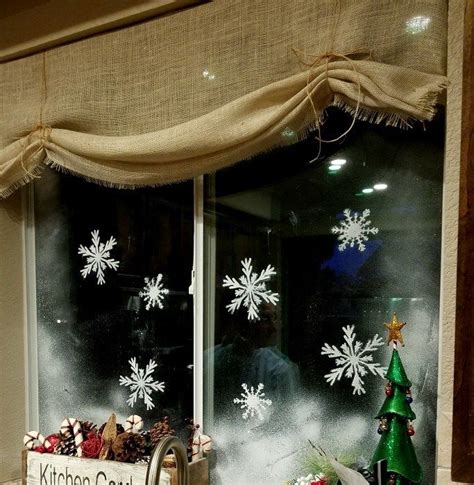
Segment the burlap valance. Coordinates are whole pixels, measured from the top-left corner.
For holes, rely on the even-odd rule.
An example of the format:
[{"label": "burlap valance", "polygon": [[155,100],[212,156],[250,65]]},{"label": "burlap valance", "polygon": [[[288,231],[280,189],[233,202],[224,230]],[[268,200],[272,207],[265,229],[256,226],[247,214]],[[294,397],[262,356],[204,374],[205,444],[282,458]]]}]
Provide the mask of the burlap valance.
[{"label": "burlap valance", "polygon": [[[275,146],[297,140],[313,127],[324,108],[335,103],[362,118],[402,125],[411,119],[426,120],[432,117],[437,96],[445,84],[446,0],[319,0],[215,0],[200,7],[48,51],[46,74],[42,68],[43,58],[39,55],[0,65],[0,196],[4,197],[36,175],[46,163],[105,184],[123,187],[168,183],[212,171]],[[360,49],[369,50],[377,62],[329,57],[306,72],[301,72],[292,47],[317,55],[326,52],[350,53]],[[295,133],[294,137],[282,136],[282,132]]]},{"label": "burlap valance", "polygon": [[19,186],[34,177],[45,163],[92,180],[118,187],[133,187],[174,182],[210,172],[285,142],[284,132],[287,128],[300,135],[315,125],[325,108],[333,104],[352,111],[357,117],[403,125],[413,119],[428,120],[432,118],[437,97],[446,84],[445,77],[425,74],[414,70],[367,61],[334,60],[320,65],[309,73],[303,72],[260,89],[196,119],[167,129],[141,135],[117,137],[91,135],[70,130],[42,127],[0,151],[0,195],[6,196]]}]

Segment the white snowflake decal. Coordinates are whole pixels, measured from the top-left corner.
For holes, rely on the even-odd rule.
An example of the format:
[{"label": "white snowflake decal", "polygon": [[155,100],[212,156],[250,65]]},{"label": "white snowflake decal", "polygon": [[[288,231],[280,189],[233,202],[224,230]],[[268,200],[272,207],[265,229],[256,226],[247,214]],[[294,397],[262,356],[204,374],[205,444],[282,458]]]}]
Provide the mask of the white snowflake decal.
[{"label": "white snowflake decal", "polygon": [[243,383],[241,387],[245,390],[241,395],[242,398],[234,398],[234,404],[241,404],[241,409],[245,409],[241,417],[245,420],[257,416],[261,420],[265,419],[262,413],[268,406],[272,405],[272,401],[269,399],[265,399],[265,393],[263,392],[264,384],[260,383],[255,391],[252,385],[249,391],[247,384]]},{"label": "white snowflake decal", "polygon": [[156,277],[149,279],[151,278],[145,277],[145,287],[139,294],[147,303],[146,310],[151,310],[149,309],[157,306],[161,309],[163,309],[163,302],[165,295],[169,294],[169,290],[165,288],[162,281],[163,276],[160,272]]},{"label": "white snowflake decal", "polygon": [[126,377],[120,376],[119,380],[119,384],[130,388],[131,392],[127,401],[127,404],[131,407],[133,407],[138,398],[143,399],[146,406],[147,410],[154,408],[154,404],[151,395],[152,391],[159,391],[164,392],[165,387],[165,383],[163,382],[154,381],[152,375],[157,365],[151,358],[145,370],[139,368],[136,358],[132,358],[128,361],[131,367],[132,373],[130,377]]},{"label": "white snowflake decal", "polygon": [[336,368],[332,369],[331,372],[325,375],[326,380],[331,386],[343,377],[352,378],[353,394],[365,394],[363,377],[370,371],[373,375],[377,375],[384,378],[387,368],[373,362],[373,356],[369,353],[375,351],[380,347],[384,345],[383,339],[377,334],[363,346],[362,342],[355,340],[354,325],[343,327],[345,344],[344,342],[339,349],[335,346],[329,346],[327,343],[323,346],[321,354],[326,355],[330,358],[335,359]]},{"label": "white snowflake decal", "polygon": [[279,300],[279,294],[266,289],[266,283],[271,277],[276,274],[275,268],[268,264],[266,269],[261,271],[259,275],[253,272],[252,261],[251,257],[241,261],[243,274],[238,280],[225,275],[223,286],[235,290],[235,298],[226,307],[231,315],[243,305],[247,310],[248,320],[257,320],[260,318],[258,314],[259,306],[262,301],[276,305]]},{"label": "white snowflake decal", "polygon": [[370,227],[371,221],[366,218],[370,216],[370,209],[365,209],[362,213],[354,212],[352,216],[350,208],[343,211],[344,217],[339,226],[335,226],[331,228],[332,233],[338,235],[337,239],[341,242],[338,247],[339,251],[344,251],[348,246],[353,247],[357,244],[358,250],[362,252],[366,249],[365,242],[369,239],[368,235],[378,233],[379,229],[375,227]]},{"label": "white snowflake decal", "polygon": [[110,251],[117,243],[113,235],[105,244],[100,241],[99,230],[95,230],[91,232],[92,238],[92,243],[90,247],[86,247],[82,245],[79,246],[78,253],[79,254],[86,258],[86,264],[82,270],[81,268],[81,274],[84,279],[92,272],[96,272],[97,282],[100,286],[105,283],[104,270],[108,268],[117,271],[119,264],[119,262],[110,257]]}]

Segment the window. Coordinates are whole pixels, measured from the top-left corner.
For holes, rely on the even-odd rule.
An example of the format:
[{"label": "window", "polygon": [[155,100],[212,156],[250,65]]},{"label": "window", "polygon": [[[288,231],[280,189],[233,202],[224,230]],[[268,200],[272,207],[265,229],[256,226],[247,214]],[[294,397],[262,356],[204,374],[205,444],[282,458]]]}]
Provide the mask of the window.
[{"label": "window", "polygon": [[[319,146],[314,138],[278,149],[199,180],[165,187],[124,191],[98,186],[71,176],[48,171],[35,184],[34,208],[35,236],[36,301],[31,301],[37,320],[39,426],[45,432],[54,432],[64,417],[74,415],[103,423],[113,410],[123,419],[133,412],[145,417],[147,426],[167,414],[179,430],[187,417],[204,415],[203,428],[216,440],[217,462],[212,472],[214,483],[276,484],[308,473],[313,457],[309,441],[364,466],[378,443],[376,414],[384,399],[383,369],[391,359],[384,326],[395,311],[407,325],[404,331],[407,346],[400,352],[413,385],[416,435],[413,442],[427,482],[434,484],[438,343],[441,206],[444,126],[442,116],[425,127],[407,131],[358,122],[342,142]],[[120,382],[120,376],[130,376],[133,357],[141,369],[155,360],[154,378],[165,387],[152,393],[153,408],[139,398],[132,409],[127,402],[131,390]],[[103,285],[95,272],[81,276],[86,260],[78,251],[81,246],[90,247],[95,230],[102,243],[116,238],[109,256],[120,263],[117,269],[106,268]],[[354,355],[349,359],[353,372],[337,373],[340,365],[331,349],[346,352],[342,345],[371,344],[367,354],[376,365],[371,372]],[[163,307],[149,307],[142,294],[146,279],[160,275],[169,293],[163,295]],[[252,307],[239,300],[246,273],[263,278],[256,289],[262,300]],[[323,138],[331,138],[351,121],[334,109],[325,124]],[[282,134],[282,142],[295,140],[290,126]]]},{"label": "window", "polygon": [[[88,183],[76,177],[47,171],[35,185],[36,288],[38,341],[39,417],[40,429],[55,433],[64,418],[70,416],[92,420],[101,425],[113,410],[124,418],[131,414],[143,415],[149,426],[166,414],[177,427],[184,425],[185,418],[193,416],[193,300],[189,292],[193,261],[193,183],[189,182],[159,189],[121,190],[107,188]],[[157,365],[152,374],[155,382],[164,383],[164,391],[154,390],[148,403],[138,397],[132,409],[126,402],[131,392],[130,388],[119,383],[119,376],[129,377],[132,371],[129,361],[134,358],[142,370],[153,360]],[[90,247],[95,229],[102,244],[114,236],[116,243],[110,251],[110,258],[119,262],[117,271],[107,267],[104,271],[105,284],[99,284],[98,275],[93,271],[84,278],[80,273],[88,261],[78,251],[80,246]],[[138,294],[145,288],[145,278],[153,278],[163,274],[161,284],[170,292],[163,295],[163,307],[148,305],[149,301]]]},{"label": "window", "polygon": [[[330,452],[361,461],[370,460],[379,439],[375,417],[385,397],[382,367],[387,367],[391,356],[383,323],[391,320],[394,311],[407,323],[404,333],[407,347],[400,351],[413,384],[416,436],[413,441],[428,484],[434,483],[436,411],[443,137],[443,122],[437,121],[426,130],[405,131],[359,123],[343,143],[324,145],[320,159],[314,160],[319,145],[312,139],[228,168],[206,179],[205,210],[207,255],[212,254],[207,266],[207,331],[205,339],[205,420],[221,451],[214,474],[216,483],[273,484],[308,474],[314,455],[308,440]],[[373,374],[362,365],[360,381],[348,372],[331,382],[331,371],[337,372],[338,362],[322,349],[331,345],[344,352],[341,346],[351,340],[371,343],[373,362],[379,364]],[[246,271],[259,275],[270,265],[274,272],[259,290],[278,294],[278,302],[262,302],[258,306],[258,319],[253,319],[249,308],[242,303],[239,308],[228,307],[240,297],[228,279],[236,278],[235,288]],[[330,138],[351,121],[333,111],[326,126],[326,138]],[[362,229],[367,241],[354,239]],[[356,349],[350,358],[351,364],[357,365]],[[349,217],[357,226],[347,226]]]}]

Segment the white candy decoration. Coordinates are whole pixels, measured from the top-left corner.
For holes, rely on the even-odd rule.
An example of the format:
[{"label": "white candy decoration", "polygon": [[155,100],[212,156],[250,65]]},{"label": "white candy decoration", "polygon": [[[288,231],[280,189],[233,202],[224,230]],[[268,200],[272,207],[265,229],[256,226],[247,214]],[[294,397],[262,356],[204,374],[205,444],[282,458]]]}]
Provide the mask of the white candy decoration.
[{"label": "white candy decoration", "polygon": [[213,450],[212,438],[207,435],[204,434],[200,436],[201,441],[201,445],[203,453],[208,453]]},{"label": "white candy decoration", "polygon": [[204,453],[209,453],[212,449],[212,439],[207,435],[202,434],[198,434],[193,440],[192,457],[192,461],[196,461],[202,457]]},{"label": "white candy decoration", "polygon": [[294,485],[309,485],[314,481],[320,480],[324,479],[324,475],[318,474],[316,475],[310,474],[305,477],[301,477],[296,480],[296,484]]},{"label": "white candy decoration", "polygon": [[62,422],[60,430],[61,434],[66,437],[71,435],[74,436],[74,440],[77,452],[77,456],[80,457],[82,456],[82,449],[81,445],[83,441],[83,437],[82,432],[81,425],[80,421],[74,418],[67,418]]},{"label": "white candy decoration", "polygon": [[203,457],[202,456],[202,451],[199,437],[197,437],[193,439],[192,453],[192,460],[193,462],[198,460]]},{"label": "white candy decoration", "polygon": [[45,438],[42,434],[37,431],[28,431],[24,436],[23,441],[24,445],[28,450],[32,450],[38,446],[44,446],[46,447],[51,445]]},{"label": "white candy decoration", "polygon": [[140,416],[136,415],[131,415],[126,419],[124,428],[126,433],[127,432],[138,433],[142,430],[144,425],[143,420]]}]

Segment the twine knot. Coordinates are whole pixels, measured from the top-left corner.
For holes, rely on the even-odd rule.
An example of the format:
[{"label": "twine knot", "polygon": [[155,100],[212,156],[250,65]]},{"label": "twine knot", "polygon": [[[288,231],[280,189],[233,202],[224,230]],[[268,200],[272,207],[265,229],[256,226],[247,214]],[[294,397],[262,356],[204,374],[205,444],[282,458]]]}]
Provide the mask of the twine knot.
[{"label": "twine knot", "polygon": [[[52,129],[50,125],[38,123],[30,132],[26,138],[26,142],[21,152],[20,157],[20,162],[21,166],[25,173],[32,178],[41,178],[34,173],[30,172],[25,165],[25,161],[26,161],[34,157],[44,149],[47,142],[49,141]],[[32,153],[27,154],[29,147],[35,140],[35,138],[39,140],[39,144]]]},{"label": "twine knot", "polygon": [[35,127],[30,133],[30,135],[32,135],[36,133],[38,133],[38,137],[41,143],[41,147],[44,147],[45,143],[49,141],[52,129],[53,128],[49,125],[41,123],[38,123]]},{"label": "twine knot", "polygon": [[[318,160],[322,149],[322,143],[333,143],[338,141],[345,137],[352,129],[357,119],[361,101],[361,84],[359,72],[354,61],[358,59],[363,59],[372,60],[372,54],[370,50],[364,49],[357,49],[349,53],[345,54],[334,51],[327,51],[324,53],[316,55],[307,54],[299,49],[291,48],[297,58],[300,68],[307,71],[306,86],[306,95],[315,116],[315,123],[318,133],[315,138],[319,143],[318,155],[312,161]],[[320,115],[313,101],[310,89],[310,84],[313,79],[313,70],[324,63],[325,67],[326,83],[328,88],[334,96],[331,86],[329,76],[329,62],[336,59],[346,61],[350,64],[351,68],[357,77],[357,84],[358,92],[357,101],[352,121],[350,125],[342,134],[331,140],[325,140],[321,138]]]}]

